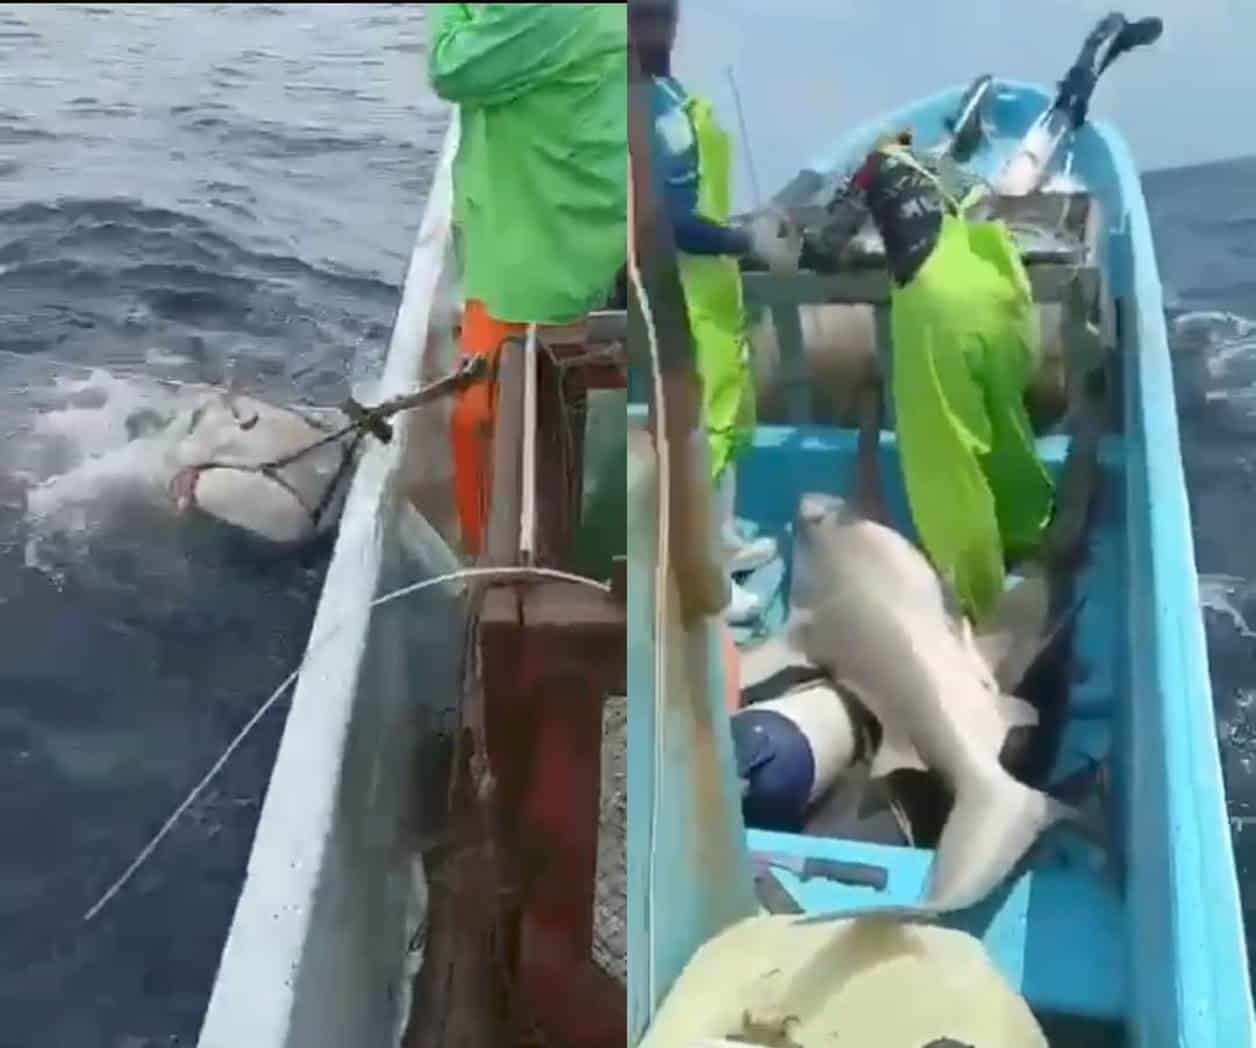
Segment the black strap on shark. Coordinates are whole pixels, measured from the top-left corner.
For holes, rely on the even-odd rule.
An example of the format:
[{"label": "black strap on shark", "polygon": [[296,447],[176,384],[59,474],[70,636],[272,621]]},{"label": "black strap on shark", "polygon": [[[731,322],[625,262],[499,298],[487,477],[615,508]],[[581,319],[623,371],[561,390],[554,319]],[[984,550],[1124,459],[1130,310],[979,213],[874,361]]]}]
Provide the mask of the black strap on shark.
[{"label": "black strap on shark", "polygon": [[1089,103],[1099,76],[1123,53],[1156,42],[1163,30],[1163,21],[1155,16],[1129,23],[1121,13],[1113,12],[1101,20],[1089,34],[1076,61],[1060,83],[1053,109],[1066,111],[1070,114],[1074,129],[1086,122]]},{"label": "black strap on shark", "polygon": [[[741,690],[742,709],[749,709],[764,702],[783,697],[822,681],[830,681],[828,674],[822,669],[806,662],[790,662]],[[863,705],[844,686],[834,684],[833,689],[853,725],[855,748],[851,760],[853,766],[871,757],[879,740],[879,727]],[[771,755],[757,749],[737,753],[739,775],[745,777],[768,760]]]},{"label": "black strap on shark", "polygon": [[784,665],[752,684],[742,688],[741,693],[743,708],[780,697],[790,692],[821,680],[826,679],[827,675],[823,669],[801,660]]},{"label": "black strap on shark", "polygon": [[[482,355],[469,356],[454,372],[421,387],[414,392],[393,398],[374,407],[365,407],[350,397],[342,409],[350,420],[347,424],[288,454],[263,463],[249,464],[209,461],[188,468],[195,478],[208,470],[228,470],[261,474],[287,491],[308,514],[315,529],[320,525],[338,490],[349,474],[362,441],[369,433],[386,444],[392,440],[393,430],[387,420],[393,416],[459,390],[486,377],[489,372],[488,360]],[[341,461],[316,504],[311,506],[280,471],[322,448],[335,443],[341,444]],[[241,419],[232,396],[228,394],[228,406],[241,428],[247,430],[257,423],[257,417]],[[194,494],[194,480],[191,489]]]}]

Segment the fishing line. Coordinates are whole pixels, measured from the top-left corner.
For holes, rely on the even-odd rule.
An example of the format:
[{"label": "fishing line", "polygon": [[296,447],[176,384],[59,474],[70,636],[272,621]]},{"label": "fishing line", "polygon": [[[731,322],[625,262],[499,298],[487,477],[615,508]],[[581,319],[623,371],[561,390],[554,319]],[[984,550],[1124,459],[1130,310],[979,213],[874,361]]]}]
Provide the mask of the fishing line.
[{"label": "fishing line", "polygon": [[[300,663],[267,698],[229,743],[220,756],[123,872],[83,916],[83,923],[91,922],[126,885],[149,858],[179,820],[207,788],[257,724],[278,701],[297,678],[311,658],[347,624],[343,620],[318,639],[317,646],[307,651]],[[560,570],[535,567],[490,567],[460,569],[399,588],[373,600],[368,606],[368,612],[391,602],[435,586],[476,578],[548,578],[585,585],[609,595],[611,586],[589,578]]]},{"label": "fishing line", "polygon": [[735,77],[733,66],[728,64],[725,70],[732,92],[742,138],[743,149],[750,178],[756,212],[762,208],[762,199],[755,165],[740,95]]}]

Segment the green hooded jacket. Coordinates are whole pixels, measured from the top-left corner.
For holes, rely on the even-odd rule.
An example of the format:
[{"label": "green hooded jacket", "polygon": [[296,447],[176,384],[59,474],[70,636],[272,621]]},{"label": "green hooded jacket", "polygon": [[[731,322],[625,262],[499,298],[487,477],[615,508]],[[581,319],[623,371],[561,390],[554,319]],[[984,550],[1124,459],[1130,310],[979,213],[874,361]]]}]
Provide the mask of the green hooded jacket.
[{"label": "green hooded jacket", "polygon": [[460,107],[462,130],[455,170],[455,221],[459,236],[465,296],[482,300],[493,317],[507,322],[568,323],[605,303],[626,257],[627,45],[626,7],[622,4],[445,4],[437,5],[429,52],[429,77],[436,93]]}]

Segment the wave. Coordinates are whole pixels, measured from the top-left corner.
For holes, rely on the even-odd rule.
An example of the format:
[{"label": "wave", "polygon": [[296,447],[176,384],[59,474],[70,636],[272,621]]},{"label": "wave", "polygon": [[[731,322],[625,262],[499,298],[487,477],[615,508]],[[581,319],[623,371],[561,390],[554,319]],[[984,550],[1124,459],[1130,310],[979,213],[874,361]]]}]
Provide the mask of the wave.
[{"label": "wave", "polygon": [[[317,265],[295,256],[261,252],[247,248],[218,227],[195,215],[146,205],[130,198],[68,198],[51,203],[33,202],[0,211],[0,238],[7,228],[21,227],[25,234],[0,245],[0,260],[24,246],[28,251],[41,242],[55,248],[96,245],[117,248],[127,237],[135,240],[142,257],[152,257],[147,252],[162,245],[160,238],[145,238],[152,233],[169,234],[166,243],[181,250],[199,250],[226,266],[249,266],[279,276],[304,276],[339,285],[353,294],[395,296],[400,290],[396,284],[334,264]],[[245,187],[215,181],[205,184],[216,192],[250,194]],[[60,252],[53,250],[49,257],[61,257]]]},{"label": "wave", "polygon": [[[1256,388],[1256,321],[1237,313],[1223,310],[1195,310],[1171,315],[1169,328],[1179,415],[1191,421],[1196,437],[1216,436],[1228,440],[1247,439],[1256,434],[1256,400],[1251,391]],[[1231,448],[1234,453],[1241,453],[1242,448]]]},{"label": "wave", "polygon": [[[10,548],[20,540],[26,566],[59,581],[71,570],[80,580],[89,572],[96,588],[109,588],[108,573],[118,564],[118,554],[141,549],[164,569],[183,560],[185,533],[201,525],[176,515],[170,487],[180,468],[222,456],[241,461],[266,459],[276,439],[294,439],[281,423],[270,422],[245,437],[233,425],[217,390],[133,375],[117,375],[104,370],[43,367],[34,362],[10,361],[8,390],[0,415],[12,428],[0,454],[0,497]],[[151,366],[179,367],[179,357],[158,351],[148,354]],[[339,451],[330,447],[317,467],[330,475],[339,461]],[[259,403],[243,399],[238,402],[261,409]],[[112,552],[102,559],[101,546]]]},{"label": "wave", "polygon": [[[389,136],[379,132],[350,134],[318,124],[300,125],[284,121],[252,118],[222,103],[172,107],[171,114],[184,130],[200,135],[213,135],[225,151],[262,159],[306,158],[328,154],[362,153],[374,156],[381,154],[411,156],[420,149],[414,142]],[[308,91],[342,99],[360,100],[364,97],[358,90],[325,85],[306,85],[299,81],[288,83],[287,93]],[[247,76],[237,70],[232,70],[236,77]]]},{"label": "wave", "polygon": [[1201,607],[1228,622],[1241,638],[1256,639],[1256,633],[1247,621],[1243,609],[1256,593],[1256,584],[1244,578],[1227,574],[1200,574],[1198,581]]}]

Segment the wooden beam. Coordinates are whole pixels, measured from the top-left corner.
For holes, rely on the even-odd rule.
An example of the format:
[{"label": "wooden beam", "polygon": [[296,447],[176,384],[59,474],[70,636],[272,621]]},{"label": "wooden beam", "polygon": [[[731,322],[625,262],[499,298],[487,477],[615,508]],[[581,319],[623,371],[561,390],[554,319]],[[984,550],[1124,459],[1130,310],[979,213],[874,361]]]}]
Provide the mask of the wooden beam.
[{"label": "wooden beam", "polygon": [[500,354],[497,373],[492,380],[496,382],[497,417],[494,424],[489,509],[484,545],[484,561],[491,566],[514,566],[520,563],[520,510],[523,480],[522,459],[526,357],[521,340],[512,338]]},{"label": "wooden beam", "polygon": [[772,307],[771,313],[783,366],[786,395],[786,410],[789,421],[796,426],[810,422],[811,412],[810,374],[804,350],[800,313],[798,308],[786,304]]},{"label": "wooden beam", "polygon": [[[813,304],[839,304],[884,306],[890,304],[891,284],[887,271],[859,269],[830,275],[807,272],[789,275],[754,272],[742,274],[747,304],[763,305],[772,308]],[[1087,299],[1093,300],[1098,293],[1099,275],[1096,267],[1051,263],[1030,264],[1026,266],[1035,301],[1040,305],[1064,300],[1074,280],[1080,280]]]}]

